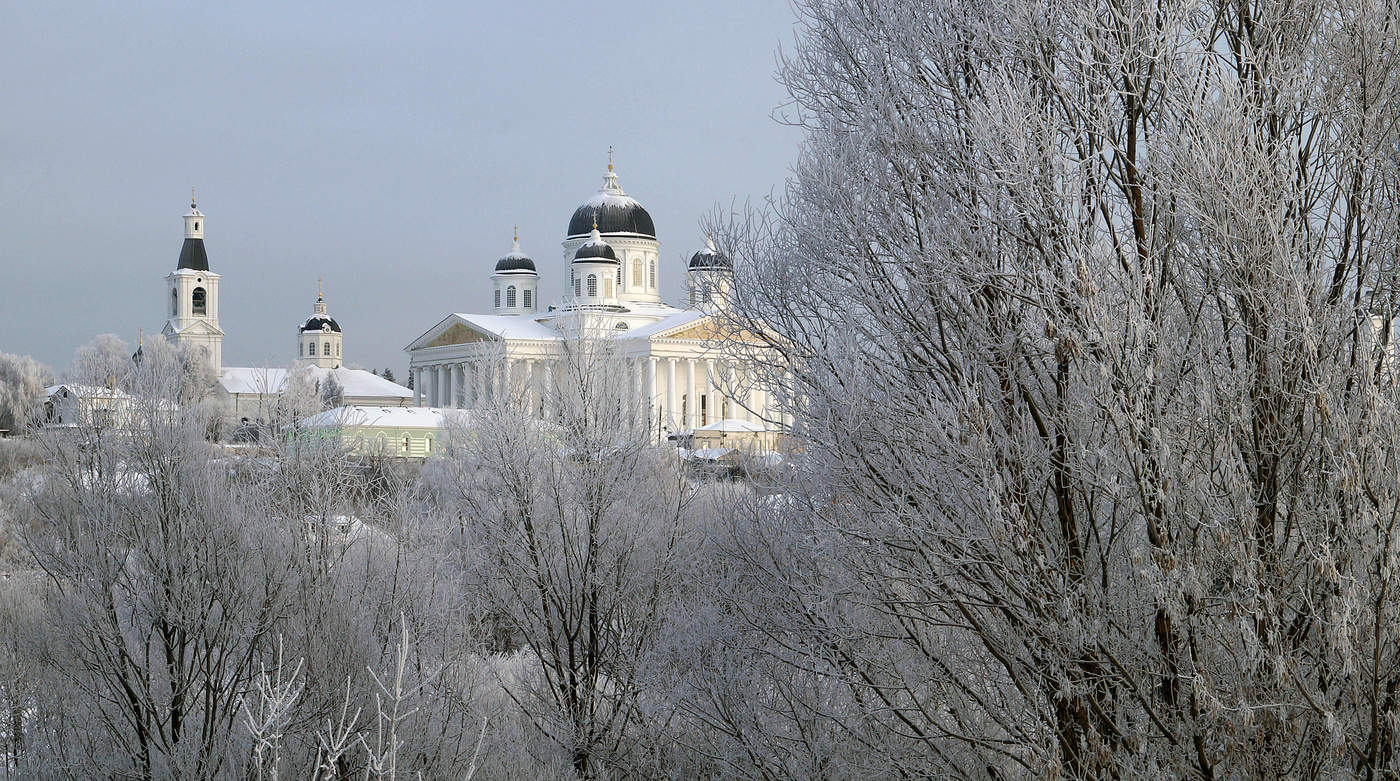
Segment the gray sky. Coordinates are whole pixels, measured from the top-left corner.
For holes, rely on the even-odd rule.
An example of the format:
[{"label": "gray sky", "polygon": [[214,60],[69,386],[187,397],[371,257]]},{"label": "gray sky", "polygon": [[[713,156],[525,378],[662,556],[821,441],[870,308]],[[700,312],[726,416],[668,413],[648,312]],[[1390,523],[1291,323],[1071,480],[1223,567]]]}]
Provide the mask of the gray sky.
[{"label": "gray sky", "polygon": [[792,40],[792,17],[786,0],[558,2],[352,2],[316,3],[11,3],[0,22],[0,98],[0,351],[31,355],[61,371],[76,347],[100,332],[116,332],[135,344],[139,327],[155,333],[164,324],[165,274],[176,266],[191,184],[197,188],[211,266],[219,274],[225,365],[285,365],[295,354],[295,327],[312,309],[318,276],[325,276],[329,309],[344,327],[347,364],[401,371],[408,361],[402,347],[451,311],[490,311],[488,274],[519,223],[522,248],[538,262],[545,303],[563,293],[561,241],[571,212],[599,186],[613,144],[622,187],[649,208],[662,243],[662,294],[679,300],[685,259],[703,243],[697,222],[713,205],[765,197],[780,187],[800,135],[771,118],[785,97],[773,78],[776,47]]}]

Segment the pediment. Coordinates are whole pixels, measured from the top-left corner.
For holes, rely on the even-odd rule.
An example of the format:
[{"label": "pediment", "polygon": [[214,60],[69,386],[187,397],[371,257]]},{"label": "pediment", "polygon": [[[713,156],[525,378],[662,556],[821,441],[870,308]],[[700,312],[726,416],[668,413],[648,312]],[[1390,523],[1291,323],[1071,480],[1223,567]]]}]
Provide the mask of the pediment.
[{"label": "pediment", "polygon": [[469,344],[479,342],[498,341],[500,336],[475,325],[458,314],[450,314],[411,342],[405,349],[410,352],[415,350]]},{"label": "pediment", "polygon": [[724,341],[737,341],[755,344],[762,344],[761,340],[752,333],[745,331],[731,332],[724,329],[718,321],[709,316],[685,325],[678,330],[659,333],[658,338],[707,342]]},{"label": "pediment", "polygon": [[221,336],[225,333],[210,322],[203,320],[195,320],[182,329],[176,329],[170,320],[166,324],[162,332],[166,335],[179,334]]},{"label": "pediment", "polygon": [[487,341],[493,341],[494,337],[476,330],[461,322],[456,322],[428,342],[424,347],[439,347]]}]

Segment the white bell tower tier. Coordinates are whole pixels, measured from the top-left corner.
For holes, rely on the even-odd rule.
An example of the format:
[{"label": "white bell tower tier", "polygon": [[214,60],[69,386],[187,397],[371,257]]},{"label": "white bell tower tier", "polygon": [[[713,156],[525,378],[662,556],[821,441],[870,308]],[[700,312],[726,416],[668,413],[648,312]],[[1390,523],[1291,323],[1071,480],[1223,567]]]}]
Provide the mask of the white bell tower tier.
[{"label": "white bell tower tier", "polygon": [[190,212],[184,215],[184,240],[176,269],[166,276],[168,318],[162,332],[173,345],[203,351],[216,377],[220,374],[222,363],[221,347],[224,333],[219,326],[219,275],[210,271],[204,243],[204,215],[199,211],[192,191]]}]

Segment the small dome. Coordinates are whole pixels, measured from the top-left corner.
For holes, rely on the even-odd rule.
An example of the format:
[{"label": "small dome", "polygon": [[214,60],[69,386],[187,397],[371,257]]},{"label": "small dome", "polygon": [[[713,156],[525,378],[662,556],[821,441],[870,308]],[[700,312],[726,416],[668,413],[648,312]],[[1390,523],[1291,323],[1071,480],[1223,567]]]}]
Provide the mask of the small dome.
[{"label": "small dome", "polygon": [[618,259],[613,248],[602,239],[599,230],[595,227],[589,235],[589,240],[579,247],[574,256],[574,262],[600,262],[598,261],[617,263]]},{"label": "small dome", "polygon": [[327,326],[330,332],[341,333],[341,328],[335,320],[327,315],[317,314],[306,320],[299,330],[303,333],[312,332],[323,332]]},{"label": "small dome", "polygon": [[733,271],[733,261],[726,255],[717,250],[712,240],[707,239],[705,248],[695,253],[691,258],[688,265],[689,270],[718,269]]},{"label": "small dome", "polygon": [[538,273],[533,260],[522,252],[519,245],[517,232],[513,243],[511,251],[499,259],[495,266],[495,272],[523,272]]},{"label": "small dome", "polygon": [[618,183],[618,179],[610,162],[603,186],[590,199],[578,207],[571,217],[566,236],[573,237],[587,235],[592,227],[596,227],[602,234],[629,234],[656,238],[656,232],[652,218],[643,206],[633,198],[627,196]]}]

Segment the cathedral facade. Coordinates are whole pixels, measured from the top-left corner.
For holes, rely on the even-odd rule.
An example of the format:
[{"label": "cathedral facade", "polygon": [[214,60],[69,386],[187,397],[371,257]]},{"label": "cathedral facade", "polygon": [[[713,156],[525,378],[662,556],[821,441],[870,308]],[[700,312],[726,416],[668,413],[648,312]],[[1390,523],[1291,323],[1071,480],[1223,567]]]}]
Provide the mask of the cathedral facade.
[{"label": "cathedral facade", "polygon": [[523,395],[540,414],[547,416],[550,394],[571,338],[609,338],[632,390],[630,412],[645,420],[658,439],[732,421],[745,421],[751,429],[775,428],[775,403],[743,360],[726,351],[717,333],[716,310],[724,305],[732,279],[732,263],[710,243],[692,256],[687,267],[687,301],[677,307],[662,301],[660,243],[650,213],[622,190],[611,162],[600,189],[574,211],[561,244],[565,295],[541,312],[539,271],[533,259],[521,251],[517,235],[511,250],[497,260],[490,276],[493,310],[490,314],[450,313],[408,345],[416,404],[444,408],[473,408],[509,394]]}]

